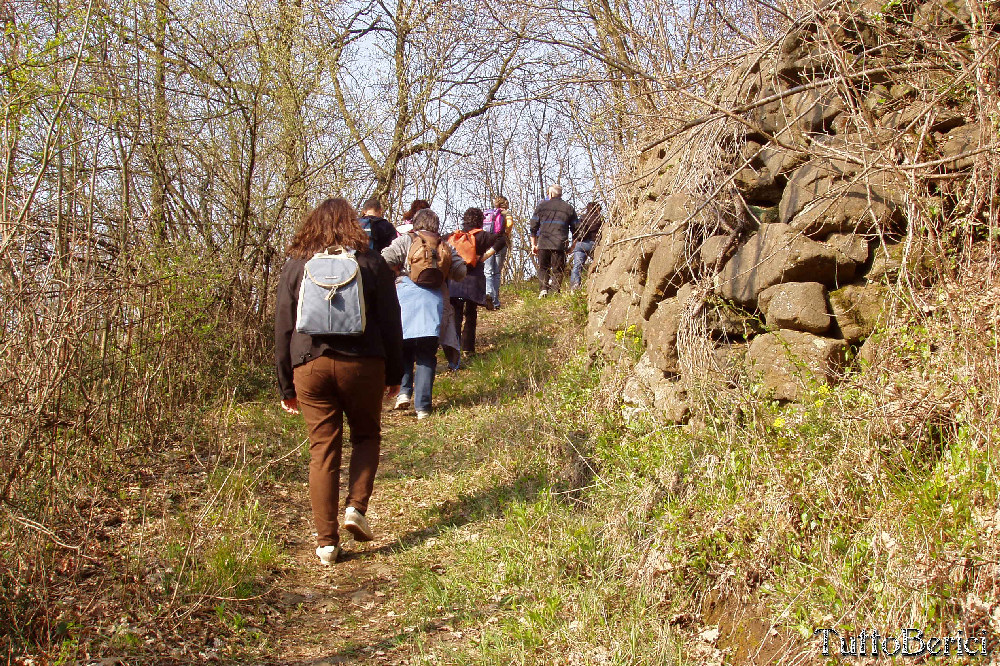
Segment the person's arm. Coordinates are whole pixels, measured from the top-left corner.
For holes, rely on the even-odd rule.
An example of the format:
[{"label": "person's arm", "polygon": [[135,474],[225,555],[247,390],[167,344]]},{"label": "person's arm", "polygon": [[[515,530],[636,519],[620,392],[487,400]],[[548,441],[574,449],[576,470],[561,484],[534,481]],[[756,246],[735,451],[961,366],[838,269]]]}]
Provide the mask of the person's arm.
[{"label": "person's arm", "polygon": [[463,279],[467,276],[468,267],[466,263],[454,248],[449,243],[444,245],[450,250],[451,256],[451,265],[449,278],[454,281],[458,281]]},{"label": "person's arm", "polygon": [[538,250],[537,238],[540,226],[539,209],[540,206],[536,206],[529,223],[529,236],[531,244],[531,249],[533,254],[537,254]]},{"label": "person's arm", "polygon": [[574,246],[577,239],[577,230],[579,226],[579,219],[577,216],[575,209],[571,213],[571,217],[569,218],[568,223],[569,230],[572,235],[573,242]]},{"label": "person's arm", "polygon": [[298,292],[298,283],[301,278],[298,262],[288,261],[283,268],[278,284],[275,312],[274,348],[275,364],[280,393],[284,402],[293,401],[297,398],[293,382],[293,375],[290,345],[296,319]]},{"label": "person's arm", "polygon": [[391,244],[391,243],[398,235],[396,229],[386,220],[382,218],[378,218],[373,225],[373,238],[376,250],[380,252]]},{"label": "person's arm", "polygon": [[484,232],[477,235],[477,251],[479,250],[480,240],[484,250],[479,253],[481,262],[493,256],[508,245],[507,236],[503,233],[498,233]]},{"label": "person's arm", "polygon": [[401,313],[395,286],[395,275],[384,260],[378,258],[376,269],[376,310],[385,356],[385,382],[387,387],[398,389],[403,374]]},{"label": "person's arm", "polygon": [[391,269],[398,271],[405,263],[411,239],[408,234],[404,234],[395,238],[381,253],[382,257]]}]

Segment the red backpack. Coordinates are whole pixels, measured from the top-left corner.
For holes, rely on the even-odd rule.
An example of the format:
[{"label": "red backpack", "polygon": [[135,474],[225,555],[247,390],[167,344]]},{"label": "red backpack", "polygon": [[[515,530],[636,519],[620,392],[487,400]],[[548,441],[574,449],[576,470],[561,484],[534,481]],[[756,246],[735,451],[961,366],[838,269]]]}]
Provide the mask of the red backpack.
[{"label": "red backpack", "polygon": [[450,237],[449,242],[470,268],[476,266],[478,259],[478,254],[476,248],[476,235],[484,231],[481,229],[473,229],[467,232],[465,231],[456,231]]}]

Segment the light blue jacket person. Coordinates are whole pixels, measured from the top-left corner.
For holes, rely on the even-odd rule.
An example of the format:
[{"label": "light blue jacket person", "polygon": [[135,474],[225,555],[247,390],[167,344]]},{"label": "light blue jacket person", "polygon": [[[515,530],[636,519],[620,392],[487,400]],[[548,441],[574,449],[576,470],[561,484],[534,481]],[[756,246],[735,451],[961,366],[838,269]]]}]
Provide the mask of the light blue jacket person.
[{"label": "light blue jacket person", "polygon": [[[419,420],[428,416],[431,408],[433,381],[436,370],[438,339],[441,334],[441,328],[444,298],[441,288],[434,289],[416,285],[409,277],[409,265],[407,258],[414,237],[412,233],[406,233],[397,238],[381,253],[387,264],[399,274],[396,283],[403,327],[403,352],[404,372],[399,396],[396,403],[396,409],[408,409],[413,403]],[[413,218],[413,232],[424,231],[439,234],[440,222],[438,216],[429,208],[417,212]],[[438,250],[451,252],[451,269],[446,278],[462,280],[467,272],[467,265],[454,248],[442,241]]]}]

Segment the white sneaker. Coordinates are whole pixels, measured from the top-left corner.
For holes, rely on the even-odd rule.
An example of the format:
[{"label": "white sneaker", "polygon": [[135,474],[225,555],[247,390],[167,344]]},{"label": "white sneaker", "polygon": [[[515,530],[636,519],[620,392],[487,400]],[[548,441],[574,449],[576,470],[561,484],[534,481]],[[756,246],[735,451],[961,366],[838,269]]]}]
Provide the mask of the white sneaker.
[{"label": "white sneaker", "polygon": [[418,420],[422,420],[427,418],[430,416],[430,412],[422,411],[417,411],[416,415]]},{"label": "white sneaker", "polygon": [[544,289],[539,292],[538,298],[541,299],[547,297],[549,291]]},{"label": "white sneaker", "polygon": [[335,563],[340,551],[340,545],[334,546],[320,546],[316,548],[316,554],[319,558],[322,565],[329,566]]},{"label": "white sneaker", "polygon": [[409,395],[401,394],[397,397],[394,408],[396,410],[407,410],[411,405],[411,399]]},{"label": "white sneaker", "polygon": [[373,533],[364,514],[353,507],[348,507],[345,511],[344,528],[350,532],[357,541],[371,541],[373,538]]}]

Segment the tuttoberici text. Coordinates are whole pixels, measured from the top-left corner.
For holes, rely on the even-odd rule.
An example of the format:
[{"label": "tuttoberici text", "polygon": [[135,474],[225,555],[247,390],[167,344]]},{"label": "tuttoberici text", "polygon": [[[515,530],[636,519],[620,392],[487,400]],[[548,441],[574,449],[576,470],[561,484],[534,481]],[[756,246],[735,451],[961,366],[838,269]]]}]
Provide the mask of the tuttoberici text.
[{"label": "tuttoberici text", "polygon": [[962,630],[958,630],[953,636],[926,636],[924,631],[913,628],[904,629],[896,635],[886,632],[884,636],[875,629],[866,629],[855,635],[842,634],[836,630],[828,627],[814,630],[814,636],[820,636],[820,647],[822,656],[864,657],[876,657],[881,656],[896,657],[947,656],[989,656],[989,650],[985,634],[977,636],[966,636]]}]

